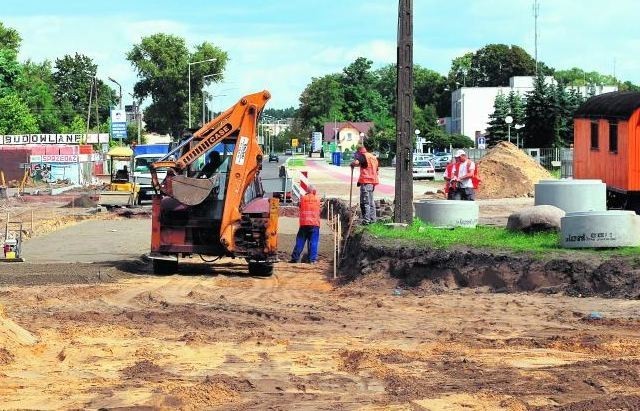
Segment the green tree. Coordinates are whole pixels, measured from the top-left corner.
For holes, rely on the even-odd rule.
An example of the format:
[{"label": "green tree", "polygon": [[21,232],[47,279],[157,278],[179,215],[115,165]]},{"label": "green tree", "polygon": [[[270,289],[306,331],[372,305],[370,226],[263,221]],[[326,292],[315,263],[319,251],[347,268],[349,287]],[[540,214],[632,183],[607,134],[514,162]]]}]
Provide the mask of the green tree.
[{"label": "green tree", "polygon": [[467,85],[468,76],[471,70],[474,53],[472,52],[468,52],[461,56],[453,59],[448,75],[447,80],[449,85],[452,90],[462,87],[466,87]]},{"label": "green tree", "polygon": [[525,107],[526,103],[522,96],[518,93],[512,90],[511,90],[507,96],[507,100],[511,115],[513,119],[513,125],[519,124],[524,126],[525,118]]},{"label": "green tree", "polygon": [[341,79],[342,89],[345,104],[343,114],[349,121],[371,121],[374,117],[387,110],[384,100],[376,88],[377,80],[371,70],[372,61],[362,57],[359,57],[351,64],[344,69]]},{"label": "green tree", "polygon": [[[134,95],[139,99],[150,98],[152,102],[145,110],[144,115],[148,129],[161,133],[170,133],[174,136],[178,136],[188,128],[189,80],[191,85],[192,126],[199,123],[196,109],[194,114],[194,107],[201,107],[202,101],[199,91],[206,84],[221,81],[228,57],[227,53],[207,42],[196,45],[194,52],[189,51],[183,38],[169,34],[159,33],[144,38],[127,53],[127,59],[135,68],[140,79],[134,86]],[[216,60],[197,64],[188,64],[210,59]],[[213,75],[205,79],[204,75]],[[189,79],[189,66],[191,74]]]},{"label": "green tree", "polygon": [[[509,85],[509,79],[514,76],[530,76],[535,74],[536,70],[536,65],[535,61],[525,50],[518,46],[514,45],[510,46],[503,44],[490,44],[475,52],[472,57],[469,75],[472,85],[481,87],[492,86],[505,86]],[[554,72],[542,62],[538,62],[538,70],[539,74],[547,75]]]},{"label": "green tree", "polygon": [[312,78],[311,82],[302,93],[300,97],[300,106],[298,111],[298,115],[303,128],[313,131],[321,131],[326,122],[341,121],[345,119],[343,112],[345,106],[344,95],[342,92],[340,74],[331,74],[318,78]]},{"label": "green tree", "polygon": [[0,48],[0,96],[6,95],[14,91],[16,83],[20,75],[21,69],[20,65],[17,60],[17,54],[12,50],[4,48]]},{"label": "green tree", "polygon": [[0,21],[0,98],[14,92],[15,86],[19,78],[21,71],[21,67],[17,59],[21,40],[19,33],[14,29],[5,27]]},{"label": "green tree", "polygon": [[553,144],[555,137],[555,110],[551,87],[546,84],[544,75],[541,73],[534,79],[534,89],[527,93],[527,100],[525,112],[524,144],[525,147],[549,147]]},{"label": "green tree", "polygon": [[263,112],[266,115],[268,115],[277,119],[283,119],[292,118],[297,115],[297,111],[295,107],[290,107],[282,109],[270,108],[265,108]]},{"label": "green tree", "polygon": [[436,113],[436,117],[445,117],[450,115],[451,103],[450,90],[447,83],[447,79],[443,76],[435,71],[418,66],[414,66],[414,96],[416,104],[421,107],[432,105],[435,109]]},{"label": "green tree", "polygon": [[86,117],[81,115],[76,115],[71,122],[67,125],[62,125],[60,129],[60,133],[86,133]]},{"label": "green tree", "polygon": [[34,115],[38,122],[38,128],[40,133],[55,133],[60,132],[62,124],[60,120],[60,111],[55,102],[54,89],[55,91],[55,84],[52,77],[52,66],[50,62],[46,61],[40,64],[28,61],[22,65],[22,73],[16,85],[16,90],[26,104]]},{"label": "green tree", "polygon": [[626,82],[621,82],[619,85],[619,90],[622,91],[640,91],[640,86],[637,85],[629,81],[624,81]]},{"label": "green tree", "polygon": [[511,115],[511,110],[508,98],[503,93],[499,93],[494,100],[494,110],[490,117],[489,126],[486,131],[489,135],[492,142],[503,141],[507,140],[508,136],[508,126],[505,121],[507,116]]},{"label": "green tree", "polygon": [[[60,107],[61,121],[65,124],[70,124],[77,115],[87,115],[89,107],[89,95],[94,86],[97,90],[97,97],[98,117],[103,120],[109,117],[110,110],[117,100],[115,91],[96,77],[97,66],[90,57],[76,53],[74,56],[66,55],[55,61],[52,77],[55,88],[54,96],[56,105]],[[95,107],[96,103],[95,88],[92,97],[92,108],[91,127],[96,125]]]},{"label": "green tree", "polygon": [[13,93],[0,98],[0,134],[29,134],[38,132],[38,125],[36,120],[29,110],[28,106],[19,98],[17,94]]},{"label": "green tree", "polygon": [[554,140],[551,146],[558,147],[568,147],[573,141],[573,117],[576,111],[584,100],[582,96],[577,90],[572,88],[568,90],[562,84],[558,84],[552,88],[551,87],[554,111]]},{"label": "green tree", "polygon": [[13,51],[17,55],[22,41],[21,37],[18,31],[12,28],[5,27],[1,21],[0,23],[0,49]]},{"label": "green tree", "polygon": [[556,70],[553,77],[561,84],[568,86],[577,86],[600,85],[616,85],[618,82],[614,76],[599,73],[595,71],[587,72],[582,69],[575,67],[567,70]]}]

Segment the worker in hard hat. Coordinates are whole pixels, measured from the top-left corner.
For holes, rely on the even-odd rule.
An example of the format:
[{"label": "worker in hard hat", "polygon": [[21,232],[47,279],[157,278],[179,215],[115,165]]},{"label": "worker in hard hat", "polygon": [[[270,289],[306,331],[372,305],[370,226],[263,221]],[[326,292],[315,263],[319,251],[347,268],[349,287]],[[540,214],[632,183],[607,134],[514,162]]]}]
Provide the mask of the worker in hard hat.
[{"label": "worker in hard hat", "polygon": [[362,217],[362,224],[365,225],[375,223],[377,219],[376,214],[376,207],[373,195],[375,188],[379,183],[379,164],[376,156],[368,152],[364,145],[358,145],[357,151],[354,154],[354,159],[350,165],[352,169],[357,166],[361,169],[357,183],[360,188],[360,205]]},{"label": "worker in hard hat", "polygon": [[290,263],[298,263],[306,243],[308,244],[309,263],[316,264],[318,257],[318,249],[320,225],[320,213],[321,211],[320,200],[317,196],[315,187],[311,186],[306,194],[300,199],[299,210],[299,229],[296,238],[296,243],[292,253]]},{"label": "worker in hard hat", "polygon": [[475,189],[477,177],[477,171],[475,163],[467,157],[465,150],[456,150],[455,155],[456,162],[453,168],[451,183],[454,188],[453,195],[453,200],[462,200],[475,201]]}]

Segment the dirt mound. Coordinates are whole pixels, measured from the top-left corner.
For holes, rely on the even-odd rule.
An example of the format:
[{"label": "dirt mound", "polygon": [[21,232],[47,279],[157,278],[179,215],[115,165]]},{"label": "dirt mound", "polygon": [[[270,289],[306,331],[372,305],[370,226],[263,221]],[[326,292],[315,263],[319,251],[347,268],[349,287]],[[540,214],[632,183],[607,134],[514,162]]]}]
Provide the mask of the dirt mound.
[{"label": "dirt mound", "polygon": [[567,258],[550,257],[545,259],[523,254],[515,255],[506,253],[460,247],[441,249],[417,247],[412,243],[395,240],[389,243],[362,233],[350,238],[351,245],[343,263],[344,281],[360,281],[361,277],[381,273],[399,280],[400,286],[432,293],[440,293],[446,290],[464,288],[486,288],[494,292],[518,292],[527,291],[549,293],[563,293],[574,296],[594,296],[636,299],[640,298],[640,271],[635,262],[613,257],[594,258],[589,261],[581,257]]},{"label": "dirt mound", "polygon": [[67,204],[62,207],[69,208],[90,208],[95,207],[97,206],[97,202],[93,200],[90,196],[86,195],[81,195],[81,196],[73,199]]},{"label": "dirt mound", "polygon": [[553,178],[550,173],[529,156],[517,148],[514,144],[507,142],[500,142],[481,159],[477,163],[480,177],[482,181],[477,195],[478,199],[485,199],[533,196],[534,186],[539,180]]}]

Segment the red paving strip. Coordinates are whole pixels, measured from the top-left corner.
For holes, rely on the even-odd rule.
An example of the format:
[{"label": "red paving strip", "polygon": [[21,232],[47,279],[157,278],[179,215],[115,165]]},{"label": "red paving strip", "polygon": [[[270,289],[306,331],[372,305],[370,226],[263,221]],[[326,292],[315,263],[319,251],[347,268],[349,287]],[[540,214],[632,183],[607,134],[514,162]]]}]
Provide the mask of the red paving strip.
[{"label": "red paving strip", "polygon": [[[310,169],[317,170],[334,179],[348,184],[351,180],[349,168],[345,169],[341,167],[329,165],[323,162],[315,161],[306,161],[306,167]],[[375,187],[375,192],[385,195],[393,196],[395,193],[395,186],[390,184],[380,183]],[[308,178],[313,182],[316,177],[311,173]],[[357,181],[358,171],[354,171],[354,181]]]}]

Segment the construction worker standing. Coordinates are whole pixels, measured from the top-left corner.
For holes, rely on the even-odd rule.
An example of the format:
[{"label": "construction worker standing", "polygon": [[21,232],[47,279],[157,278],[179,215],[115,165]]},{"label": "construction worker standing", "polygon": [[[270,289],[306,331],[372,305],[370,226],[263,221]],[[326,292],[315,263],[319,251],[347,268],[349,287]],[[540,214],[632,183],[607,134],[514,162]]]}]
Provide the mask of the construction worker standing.
[{"label": "construction worker standing", "polygon": [[453,193],[453,200],[463,200],[474,201],[475,199],[474,181],[473,180],[476,175],[476,165],[471,159],[467,158],[466,152],[463,150],[457,150],[455,154],[456,162],[453,168],[453,175],[451,179],[452,182],[456,187]]},{"label": "construction worker standing", "polygon": [[305,244],[308,242],[309,263],[314,264],[317,262],[320,225],[320,214],[321,210],[320,203],[320,199],[317,197],[315,188],[309,187],[307,194],[300,199],[299,210],[299,229],[296,238],[296,243],[291,258],[290,262],[294,264],[298,262],[303,251]]},{"label": "construction worker standing", "polygon": [[376,222],[376,208],[373,196],[376,184],[379,184],[379,175],[378,177],[379,166],[378,159],[373,154],[369,153],[363,145],[359,145],[357,151],[354,155],[354,159],[350,165],[353,169],[356,165],[360,167],[360,172],[357,184],[360,188],[360,204],[362,216],[362,224],[366,225]]}]

